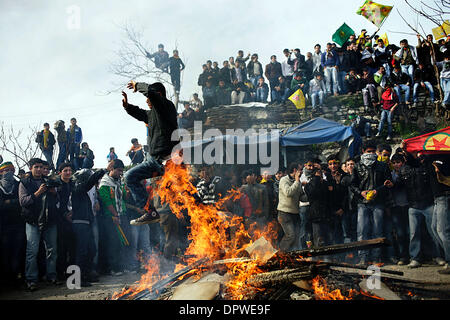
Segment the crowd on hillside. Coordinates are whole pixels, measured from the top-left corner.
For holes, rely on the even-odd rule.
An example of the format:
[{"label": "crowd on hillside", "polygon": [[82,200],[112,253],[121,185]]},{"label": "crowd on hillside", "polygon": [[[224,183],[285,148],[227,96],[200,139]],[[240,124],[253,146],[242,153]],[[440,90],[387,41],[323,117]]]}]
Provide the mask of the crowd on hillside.
[{"label": "crowd on hillside", "polygon": [[[215,106],[256,102],[275,104],[284,104],[299,88],[310,103],[314,112],[319,113],[327,96],[362,93],[365,110],[380,115],[378,135],[382,133],[384,122],[388,124],[387,140],[392,138],[392,120],[395,113],[407,114],[406,110],[416,107],[420,90],[427,93],[430,105],[442,102],[444,109],[450,104],[450,36],[435,43],[431,34],[425,39],[418,35],[418,42],[415,47],[405,39],[401,40],[398,46],[394,44],[385,44],[384,40],[376,35],[368,36],[366,30],[362,30],[360,36],[352,35],[341,47],[329,42],[323,50],[320,44],[315,45],[314,50],[303,55],[300,49],[284,49],[281,61],[273,54],[269,63],[264,66],[260,61],[257,53],[245,55],[243,51],[239,50],[236,58],[232,57],[223,61],[221,68],[218,62],[209,60],[202,66],[203,70],[198,79],[198,85],[201,87],[203,102],[194,94],[191,101],[185,103],[185,109],[180,115],[179,125],[185,128],[193,127],[193,121],[204,119],[204,111]],[[445,96],[439,98],[438,81]],[[434,68],[435,64],[438,68],[438,73]]]}]

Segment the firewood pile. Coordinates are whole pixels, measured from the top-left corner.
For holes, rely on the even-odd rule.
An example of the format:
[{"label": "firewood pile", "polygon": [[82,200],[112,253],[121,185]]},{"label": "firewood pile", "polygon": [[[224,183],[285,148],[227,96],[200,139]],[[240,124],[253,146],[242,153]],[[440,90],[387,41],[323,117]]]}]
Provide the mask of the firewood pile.
[{"label": "firewood pile", "polygon": [[386,239],[382,238],[289,252],[276,251],[264,238],[261,238],[245,251],[248,255],[242,257],[211,261],[207,258],[200,259],[175,273],[153,284],[150,289],[143,290],[137,293],[128,293],[119,297],[118,300],[233,300],[237,299],[248,300],[412,300],[435,299],[450,299],[449,288],[436,283],[431,283],[405,278],[403,272],[384,269],[382,266],[365,266],[334,262],[333,256],[357,250],[366,250],[389,245]]}]

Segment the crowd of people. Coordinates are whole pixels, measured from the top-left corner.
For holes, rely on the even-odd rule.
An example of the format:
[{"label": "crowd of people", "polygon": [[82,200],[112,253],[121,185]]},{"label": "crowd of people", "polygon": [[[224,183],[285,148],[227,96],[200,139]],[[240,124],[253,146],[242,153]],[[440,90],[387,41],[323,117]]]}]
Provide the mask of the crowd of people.
[{"label": "crowd of people", "polygon": [[[193,99],[185,104],[185,109],[179,116],[179,124],[186,128],[193,126],[193,120],[204,120],[204,111],[214,106],[258,102],[273,104],[284,104],[291,95],[300,89],[311,104],[313,111],[319,114],[327,96],[362,93],[364,110],[381,115],[378,134],[382,133],[384,122],[388,124],[387,140],[392,138],[392,120],[395,113],[404,113],[417,106],[420,90],[427,94],[431,105],[441,102],[445,109],[450,103],[450,36],[435,43],[431,34],[424,39],[419,34],[417,46],[410,45],[406,39],[400,40],[400,46],[388,44],[376,34],[369,36],[364,28],[359,36],[353,35],[340,47],[333,43],[328,43],[323,51],[320,44],[315,45],[314,50],[303,55],[299,49],[284,49],[282,62],[277,61],[277,55],[272,55],[270,62],[263,67],[256,53],[245,56],[243,51],[239,50],[236,56],[223,61],[221,69],[218,62],[209,60],[202,66],[202,72],[197,79],[202,91],[203,103],[199,102],[198,94],[194,94]],[[444,96],[439,98],[437,87],[439,81]],[[435,72],[434,66],[439,69]]]},{"label": "crowd of people", "polygon": [[[179,141],[174,141],[171,134],[207,109],[226,99],[232,103],[241,103],[249,99],[266,102],[270,93],[272,102],[283,102],[295,90],[301,89],[312,99],[314,108],[322,103],[324,95],[362,90],[369,107],[379,102],[386,111],[381,117],[388,120],[399,103],[410,101],[400,98],[402,91],[408,91],[430,60],[426,46],[433,45],[432,39],[423,40],[417,50],[402,40],[402,48],[387,47],[378,39],[375,46],[363,31],[360,37],[353,37],[340,49],[329,43],[324,53],[318,44],[313,53],[304,58],[299,49],[282,51],[286,59],[280,64],[274,55],[264,71],[257,55],[245,57],[241,50],[236,59],[225,60],[223,69],[208,61],[198,81],[203,88],[203,104],[196,94],[180,116],[171,100],[167,100],[165,87],[159,82],[151,84],[131,81],[126,87],[147,97],[148,110],[128,103],[127,93],[122,92],[124,112],[147,126],[147,144],[145,148],[134,138],[127,154],[132,164],[128,170],[112,146],[107,155],[108,167],[92,170],[94,157],[74,117],[67,131],[62,120],[55,122],[56,140],[47,123],[36,139],[46,160],[34,158],[28,160],[28,171],[15,176],[16,168],[10,161],[0,163],[0,198],[1,280],[25,284],[28,291],[36,290],[41,280],[58,286],[67,276],[67,266],[76,265],[81,268],[81,286],[91,286],[101,274],[120,275],[126,272],[143,272],[150,256],[156,253],[160,258],[160,273],[171,273],[189,244],[189,213],[185,212],[185,219],[177,219],[170,206],[159,199],[157,182]],[[393,152],[389,144],[377,144],[366,138],[359,157],[341,162],[338,156],[330,156],[324,162],[314,157],[303,162],[293,162],[273,175],[256,173],[258,168],[250,166],[194,166],[192,181],[198,192],[194,195],[197,202],[207,206],[215,204],[232,189],[240,190],[241,198],[224,202],[223,212],[241,217],[247,227],[256,226],[261,229],[271,224],[279,231],[270,240],[277,249],[287,251],[382,237],[387,237],[393,245],[387,248],[356,252],[352,255],[320,258],[328,260],[333,258],[363,265],[370,263],[393,263],[415,268],[430,260],[444,267],[439,273],[450,274],[449,176],[449,155],[409,154],[403,146]],[[441,68],[441,83],[445,93],[444,104],[449,102],[449,50],[440,50],[450,45],[449,36],[446,42],[435,49],[438,64]],[[59,145],[56,166],[52,162],[55,142]],[[418,86],[430,89],[423,77]],[[256,87],[253,96],[249,85]],[[406,83],[395,82],[397,78]]]},{"label": "crowd of people", "polygon": [[[224,211],[242,218],[247,228],[253,224],[262,229],[272,223],[277,231],[277,236],[270,240],[277,249],[288,251],[383,237],[388,238],[393,245],[384,250],[376,249],[333,258],[343,261],[365,265],[372,263],[397,264],[415,268],[430,260],[444,267],[439,273],[450,274],[450,238],[448,221],[450,190],[449,155],[432,156],[416,153],[410,154],[402,147],[393,152],[389,145],[376,145],[368,139],[363,146],[359,159],[349,159],[341,163],[337,156],[329,156],[325,163],[314,157],[302,163],[294,162],[274,175],[265,174],[259,175],[254,167],[202,166],[194,168],[192,181],[198,192],[195,196],[200,204],[213,205],[231,189],[240,189],[241,198],[225,203]],[[144,201],[159,213],[159,223],[132,223],[144,215],[144,210],[134,200],[123,176],[125,166],[119,158],[112,159],[106,169],[82,169],[75,171],[70,161],[60,165],[55,176],[49,176],[50,163],[34,157],[28,162],[29,170],[19,181],[15,177],[15,167],[10,161],[0,164],[1,256],[3,281],[25,281],[28,290],[36,290],[38,281],[47,281],[58,286],[67,276],[67,267],[74,264],[81,267],[82,286],[89,286],[98,279],[99,274],[118,276],[126,272],[143,272],[146,259],[155,253],[161,256],[161,273],[171,273],[188,245],[189,216],[179,221],[167,203],[162,203],[158,196],[156,179],[143,179],[139,182],[146,191]],[[327,261],[332,257],[321,257]]]}]

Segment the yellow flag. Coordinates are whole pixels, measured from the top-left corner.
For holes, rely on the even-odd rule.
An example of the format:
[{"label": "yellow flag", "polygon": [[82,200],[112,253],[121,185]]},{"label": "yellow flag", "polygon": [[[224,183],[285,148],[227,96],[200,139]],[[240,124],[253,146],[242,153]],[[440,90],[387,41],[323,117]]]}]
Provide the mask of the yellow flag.
[{"label": "yellow flag", "polygon": [[298,89],[297,91],[288,98],[296,107],[298,109],[304,109],[306,104],[305,103],[305,98],[303,93],[301,89]]},{"label": "yellow flag", "polygon": [[385,46],[388,46],[389,45],[389,41],[388,38],[387,33],[385,33],[379,37],[381,38],[379,39],[382,39],[384,43]]},{"label": "yellow flag", "polygon": [[432,31],[435,40],[438,40],[446,37],[450,32],[450,23],[447,19],[440,27],[433,28]]}]

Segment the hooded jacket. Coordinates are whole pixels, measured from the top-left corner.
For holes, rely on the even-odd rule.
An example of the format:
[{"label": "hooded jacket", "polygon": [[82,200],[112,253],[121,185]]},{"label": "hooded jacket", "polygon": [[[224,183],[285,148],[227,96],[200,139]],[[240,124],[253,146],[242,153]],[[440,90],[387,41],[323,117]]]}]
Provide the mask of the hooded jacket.
[{"label": "hooded jacket", "polygon": [[148,110],[144,110],[136,106],[129,104],[125,107],[127,113],[138,120],[146,123],[148,127],[147,142],[151,156],[156,159],[161,159],[171,154],[174,147],[179,143],[178,138],[176,141],[172,141],[172,133],[178,128],[177,121],[177,111],[173,103],[164,96],[162,96],[150,86],[146,83],[136,83],[136,89],[147,97],[150,101],[152,105],[152,109]]}]

